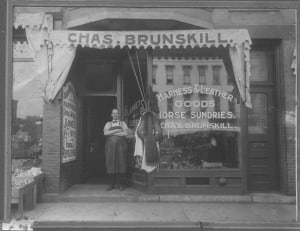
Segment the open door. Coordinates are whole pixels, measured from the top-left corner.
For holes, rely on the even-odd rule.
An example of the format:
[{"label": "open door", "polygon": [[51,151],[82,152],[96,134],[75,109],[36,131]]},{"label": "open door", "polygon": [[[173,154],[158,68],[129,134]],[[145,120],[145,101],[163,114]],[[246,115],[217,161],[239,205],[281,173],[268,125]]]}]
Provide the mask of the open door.
[{"label": "open door", "polygon": [[83,137],[85,145],[83,156],[84,178],[84,182],[89,183],[106,183],[106,177],[105,154],[105,138],[103,134],[103,129],[106,122],[111,120],[111,113],[112,109],[116,107],[117,102],[117,98],[112,96],[92,96],[84,98],[84,135]]}]

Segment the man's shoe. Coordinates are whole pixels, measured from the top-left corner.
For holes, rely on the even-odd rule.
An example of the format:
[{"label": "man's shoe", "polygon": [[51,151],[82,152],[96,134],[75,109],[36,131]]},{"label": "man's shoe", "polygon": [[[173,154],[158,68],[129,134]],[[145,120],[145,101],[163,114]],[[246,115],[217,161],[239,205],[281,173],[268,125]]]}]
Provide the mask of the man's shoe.
[{"label": "man's shoe", "polygon": [[114,189],[114,185],[108,185],[106,189],[106,191],[110,191],[110,190]]},{"label": "man's shoe", "polygon": [[120,186],[119,189],[120,191],[124,191],[125,189],[125,187],[124,186]]}]

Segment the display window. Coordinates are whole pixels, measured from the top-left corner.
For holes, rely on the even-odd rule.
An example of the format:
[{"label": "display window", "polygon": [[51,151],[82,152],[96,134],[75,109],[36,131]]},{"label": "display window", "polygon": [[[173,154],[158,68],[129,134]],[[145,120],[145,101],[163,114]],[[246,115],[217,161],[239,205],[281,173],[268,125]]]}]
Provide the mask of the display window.
[{"label": "display window", "polygon": [[[236,85],[226,70],[223,60],[219,57],[201,57],[201,49],[198,49],[199,53],[198,57],[175,57],[169,58],[163,57],[153,57],[153,64],[156,68],[156,81],[152,87],[153,95],[155,103],[153,107],[159,118],[163,136],[159,142],[161,155],[160,166],[161,169],[196,169],[219,168],[239,168],[240,164],[239,147],[241,130],[240,119],[240,97]],[[172,76],[172,85],[168,84],[168,79]]]}]

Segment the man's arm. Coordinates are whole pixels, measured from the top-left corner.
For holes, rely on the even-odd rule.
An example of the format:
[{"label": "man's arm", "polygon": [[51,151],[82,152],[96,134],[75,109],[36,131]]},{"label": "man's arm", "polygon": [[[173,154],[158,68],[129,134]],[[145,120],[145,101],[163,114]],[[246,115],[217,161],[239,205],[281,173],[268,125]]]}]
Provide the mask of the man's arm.
[{"label": "man's arm", "polygon": [[108,121],[105,125],[104,130],[103,128],[104,134],[104,136],[108,136],[113,134],[115,135],[120,132],[122,132],[122,129],[119,129],[109,130],[110,128],[111,127],[109,122]]},{"label": "man's arm", "polygon": [[128,132],[128,128],[127,124],[123,121],[121,122],[122,124],[122,130],[116,133],[115,134],[115,135],[120,136],[127,136]]}]

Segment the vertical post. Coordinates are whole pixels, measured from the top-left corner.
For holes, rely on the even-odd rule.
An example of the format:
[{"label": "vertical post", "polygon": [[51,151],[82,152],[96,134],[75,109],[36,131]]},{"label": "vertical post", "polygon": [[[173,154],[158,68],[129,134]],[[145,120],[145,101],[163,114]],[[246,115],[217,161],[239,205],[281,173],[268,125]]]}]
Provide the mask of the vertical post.
[{"label": "vertical post", "polygon": [[117,93],[116,91],[117,99],[117,105],[116,105],[119,111],[120,117],[123,121],[124,112],[123,114],[123,88],[122,71],[122,62],[118,60],[116,64],[115,63],[118,72],[117,73]]},{"label": "vertical post", "polygon": [[248,167],[248,155],[249,151],[248,143],[249,145],[248,138],[248,127],[247,108],[245,105],[245,103],[240,100],[241,105],[240,118],[240,122],[241,132],[240,136],[241,140],[239,144],[240,145],[238,150],[242,153],[238,156],[241,158],[240,164],[241,162],[241,167],[240,165],[242,176],[242,191],[245,195],[248,191],[247,183],[248,181],[247,177]]},{"label": "vertical post", "polygon": [[149,47],[147,50],[146,48],[146,55],[147,73],[146,90],[146,106],[148,110],[150,109],[151,95],[152,86],[153,70],[153,58],[152,51]]},{"label": "vertical post", "polygon": [[[299,118],[300,112],[300,96],[298,92],[300,88],[300,82],[297,78],[297,74],[299,73],[296,73],[296,98],[297,102],[296,115],[297,123],[296,138],[297,136],[296,145],[296,150],[295,154],[296,164],[296,218],[297,222],[300,222],[300,160],[299,151],[298,147],[300,146],[300,135],[299,137],[300,131],[300,125],[299,127],[300,120],[300,116]],[[296,57],[296,65],[298,71],[299,69],[299,62],[300,46],[296,45],[299,43],[300,35],[300,25],[299,21],[300,17],[300,7],[298,4],[296,19],[296,38],[296,42],[295,43],[297,48]]]},{"label": "vertical post", "polygon": [[11,112],[12,92],[12,62],[7,62],[12,59],[12,28],[8,31],[8,25],[12,25],[12,12],[7,12],[13,8],[9,8],[9,4],[7,0],[3,0],[5,1],[0,1],[0,49],[2,53],[0,57],[0,132],[0,200],[0,221],[8,221],[10,218],[11,185],[11,152],[10,148],[11,138],[11,118],[12,110]]}]

